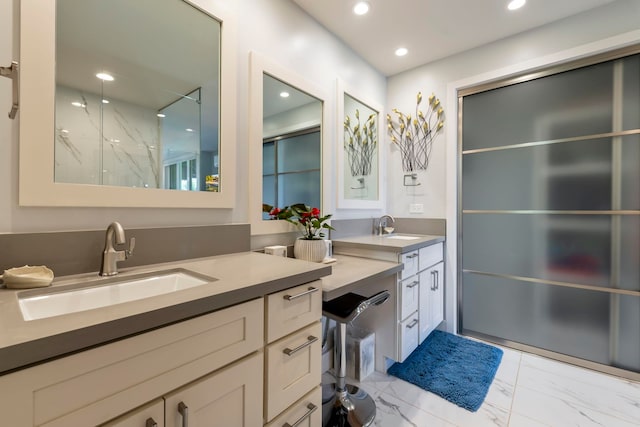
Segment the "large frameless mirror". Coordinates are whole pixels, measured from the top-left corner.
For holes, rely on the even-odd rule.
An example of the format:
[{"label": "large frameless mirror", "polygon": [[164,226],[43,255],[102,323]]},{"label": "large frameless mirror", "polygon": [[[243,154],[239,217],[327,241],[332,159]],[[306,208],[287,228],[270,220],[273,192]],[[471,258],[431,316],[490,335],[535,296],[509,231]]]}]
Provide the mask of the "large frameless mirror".
[{"label": "large frameless mirror", "polygon": [[264,205],[279,208],[301,203],[322,209],[323,149],[326,133],[323,128],[326,111],[324,92],[292,72],[268,60],[255,52],[251,52],[250,130],[251,148],[250,152],[251,190],[250,214],[253,234],[262,234],[293,231],[293,227],[284,220],[276,220],[264,210]]},{"label": "large frameless mirror", "polygon": [[383,152],[381,145],[382,130],[380,119],[381,106],[356,94],[352,89],[346,87],[342,81],[338,80],[338,146],[336,147],[338,164],[338,208],[367,209],[381,209],[383,201],[382,194],[383,189],[381,163]]},{"label": "large frameless mirror", "polygon": [[[39,149],[41,153],[36,159],[21,158],[21,185],[20,202],[25,205],[231,207],[235,190],[233,182],[235,101],[233,91],[235,79],[223,58],[233,44],[232,19],[210,0],[166,0],[159,3],[153,0],[58,0],[45,7],[30,0],[24,0],[21,11],[23,26],[36,25],[33,20],[44,19],[49,26],[37,30],[54,35],[51,42],[23,29],[21,37],[23,47],[23,87],[35,77],[31,66],[46,65],[55,70],[54,88],[50,88],[47,78],[39,93],[24,92],[22,121],[30,123],[20,128],[46,127],[51,121],[42,108],[29,109],[30,96],[39,96],[46,106],[52,91],[54,108],[52,128],[47,131],[26,133],[21,140],[21,151],[32,152]],[[56,193],[57,198],[47,197],[32,181],[33,174],[22,173],[26,170],[37,171],[42,181]],[[180,195],[163,190],[183,190],[207,194]],[[31,59],[37,52],[43,53],[44,59]],[[89,193],[90,197],[77,196]]]}]

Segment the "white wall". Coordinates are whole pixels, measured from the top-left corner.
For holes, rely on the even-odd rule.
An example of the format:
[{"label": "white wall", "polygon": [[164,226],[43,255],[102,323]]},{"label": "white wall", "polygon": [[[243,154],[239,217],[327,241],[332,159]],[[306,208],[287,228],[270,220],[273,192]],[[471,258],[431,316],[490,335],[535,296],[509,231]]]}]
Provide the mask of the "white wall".
[{"label": "white wall", "polygon": [[[386,92],[386,79],[356,55],[289,0],[214,0],[236,13],[238,26],[237,65],[237,183],[236,208],[231,210],[188,209],[88,208],[27,208],[18,206],[18,123],[7,118],[11,103],[11,80],[0,78],[0,198],[0,232],[46,231],[90,229],[101,229],[114,220],[120,221],[125,227],[213,224],[248,221],[249,186],[244,178],[249,155],[248,135],[249,63],[249,51],[256,51],[307,79],[335,96],[335,81],[339,78],[383,104]],[[18,21],[19,0],[0,2],[0,65],[7,66],[12,59],[19,59]],[[333,113],[325,131],[335,134],[337,117]],[[335,167],[329,164],[328,173],[335,178]],[[328,99],[328,105],[333,108],[336,99]],[[326,206],[325,211],[334,211],[334,206]],[[334,191],[334,181],[329,190]]]},{"label": "white wall", "polygon": [[425,209],[423,214],[417,216],[432,218],[447,217],[447,236],[446,306],[447,330],[456,330],[455,308],[457,295],[455,278],[457,245],[456,210],[457,172],[457,89],[470,86],[581,57],[595,54],[613,48],[640,42],[640,0],[619,0],[606,6],[566,19],[396,75],[388,79],[387,98],[387,109],[397,108],[401,111],[413,111],[417,92],[422,91],[425,96],[433,92],[441,99],[446,111],[445,133],[436,140],[430,165],[427,171],[418,173],[421,186],[412,188],[403,188],[399,153],[390,149],[387,174],[389,185],[387,192],[387,206],[390,214],[398,216],[408,216],[409,203],[423,203]]}]

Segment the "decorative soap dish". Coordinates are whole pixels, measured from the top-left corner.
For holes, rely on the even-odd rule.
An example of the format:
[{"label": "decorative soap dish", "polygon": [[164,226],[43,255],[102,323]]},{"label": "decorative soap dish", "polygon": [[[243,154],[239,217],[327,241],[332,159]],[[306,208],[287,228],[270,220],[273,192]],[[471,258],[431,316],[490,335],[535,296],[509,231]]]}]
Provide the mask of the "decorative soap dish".
[{"label": "decorative soap dish", "polygon": [[53,271],[45,266],[27,266],[12,268],[4,271],[3,275],[1,277],[6,287],[12,289],[23,289],[49,286],[53,280],[54,276]]}]

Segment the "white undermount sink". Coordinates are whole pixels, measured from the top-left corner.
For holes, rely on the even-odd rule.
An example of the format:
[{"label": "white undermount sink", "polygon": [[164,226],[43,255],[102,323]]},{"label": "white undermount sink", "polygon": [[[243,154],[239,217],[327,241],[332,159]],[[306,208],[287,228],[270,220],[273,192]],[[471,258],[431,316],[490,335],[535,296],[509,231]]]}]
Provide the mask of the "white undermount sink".
[{"label": "white undermount sink", "polygon": [[174,292],[206,284],[218,280],[182,269],[175,269],[166,271],[148,273],[124,277],[104,278],[57,287],[20,292],[18,296],[20,308],[24,319],[28,321],[99,308]]},{"label": "white undermount sink", "polygon": [[421,238],[418,236],[414,236],[396,235],[390,235],[385,237],[388,239],[401,240],[415,240]]}]

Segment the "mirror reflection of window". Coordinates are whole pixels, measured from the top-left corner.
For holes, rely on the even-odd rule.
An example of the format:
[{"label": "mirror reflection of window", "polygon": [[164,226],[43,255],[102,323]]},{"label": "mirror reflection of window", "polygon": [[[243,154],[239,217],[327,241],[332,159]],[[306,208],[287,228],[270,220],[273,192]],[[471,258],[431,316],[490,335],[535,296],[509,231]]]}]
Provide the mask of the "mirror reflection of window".
[{"label": "mirror reflection of window", "polygon": [[[280,208],[298,203],[303,203],[313,207],[321,207],[321,136],[322,102],[268,75],[264,75],[263,88],[263,203]],[[262,219],[269,219],[269,215],[265,213]]]},{"label": "mirror reflection of window", "polygon": [[154,0],[56,0],[55,182],[172,189],[194,191],[216,191],[219,187],[218,154],[219,150],[220,22],[183,0],[167,0],[159,3]]}]

